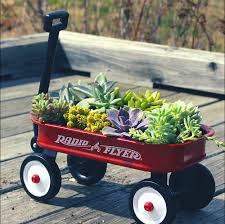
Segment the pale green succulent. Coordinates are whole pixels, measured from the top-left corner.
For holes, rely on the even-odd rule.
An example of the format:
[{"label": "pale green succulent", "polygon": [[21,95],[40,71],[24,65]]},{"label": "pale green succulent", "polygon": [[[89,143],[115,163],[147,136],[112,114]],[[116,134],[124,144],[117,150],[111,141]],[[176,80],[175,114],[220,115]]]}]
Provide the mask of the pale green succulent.
[{"label": "pale green succulent", "polygon": [[99,111],[103,112],[107,109],[113,108],[117,108],[118,106],[121,102],[121,96],[120,92],[119,87],[114,87],[116,83],[115,81],[108,81],[103,73],[101,73],[96,77],[94,82],[90,84],[82,83],[84,82],[79,82],[77,86],[73,86],[73,90],[80,94],[83,94],[86,98],[80,101],[77,105],[81,107],[96,109],[99,109]]},{"label": "pale green succulent", "polygon": [[68,85],[63,85],[61,89],[60,88],[58,95],[59,93],[59,99],[67,102],[71,104],[71,103],[75,103],[79,102],[84,99],[84,95],[83,97],[82,95],[77,93],[74,89],[72,84],[70,83],[66,84]]},{"label": "pale green succulent", "polygon": [[154,109],[153,111],[146,113],[149,120],[148,129],[144,132],[137,130],[130,129],[130,134],[132,134],[132,138],[148,143],[159,144],[163,144],[182,143],[186,141],[192,141],[203,135],[202,134],[200,122],[202,118],[199,112],[197,107],[195,107],[191,104],[186,104],[182,101],[178,101],[174,103],[166,103],[160,108]]}]

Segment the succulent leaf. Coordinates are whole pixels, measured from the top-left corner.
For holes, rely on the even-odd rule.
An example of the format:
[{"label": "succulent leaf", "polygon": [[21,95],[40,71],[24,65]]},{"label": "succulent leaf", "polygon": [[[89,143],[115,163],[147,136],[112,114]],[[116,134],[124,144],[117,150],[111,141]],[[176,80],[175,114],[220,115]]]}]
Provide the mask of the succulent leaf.
[{"label": "succulent leaf", "polygon": [[186,104],[182,101],[178,101],[174,103],[166,103],[161,107],[145,113],[149,119],[148,129],[143,132],[137,131],[130,128],[130,133],[132,136],[132,138],[148,143],[157,144],[162,144],[181,143],[187,141],[192,141],[201,136],[202,136],[201,125],[200,126],[201,116],[199,113],[198,108],[193,106],[192,104]]},{"label": "succulent leaf", "polygon": [[[108,116],[107,120],[111,123],[113,127],[104,127],[102,131],[103,134],[111,136],[118,136],[122,137],[124,136],[128,137],[132,135],[129,133],[129,129],[134,128],[135,130],[139,129],[143,130],[143,131],[147,129],[147,123],[148,123],[147,119],[142,111],[137,109],[133,109],[128,107],[125,108],[120,108],[120,110],[112,109],[110,109],[106,111]],[[133,117],[136,115],[136,118]]]},{"label": "succulent leaf", "polygon": [[[117,107],[121,106],[122,100],[120,97],[121,96],[120,91],[118,87],[114,87],[116,83],[115,81],[108,81],[106,77],[103,73],[99,73],[101,74],[97,75],[94,82],[90,84],[87,84],[80,82],[72,88],[74,93],[76,94],[76,92],[84,95],[83,99],[78,103],[78,106],[89,108],[91,107],[96,109],[96,113],[100,109],[105,112],[106,109],[115,108],[119,108]],[[92,100],[87,100],[90,99]]]},{"label": "succulent leaf", "polygon": [[157,91],[153,92],[152,94],[149,89],[144,93],[141,92],[138,94],[129,90],[126,92],[122,99],[123,104],[128,106],[134,108],[140,109],[144,111],[150,111],[156,108],[158,108],[162,106],[165,102],[165,100],[160,99],[160,93]]},{"label": "succulent leaf", "polygon": [[64,124],[65,122],[63,115],[68,108],[69,104],[67,102],[57,98],[53,98],[51,97],[47,94],[42,93],[33,97],[32,104],[32,108],[31,113],[32,117],[41,122],[44,123]]},{"label": "succulent leaf", "polygon": [[74,105],[69,108],[69,109],[64,115],[64,117],[67,122],[67,126],[71,128],[77,128],[88,131],[93,132],[100,132],[105,126],[109,126],[111,124],[106,120],[107,118],[107,114],[103,113],[100,113],[91,111],[88,109],[83,108],[76,105]]}]

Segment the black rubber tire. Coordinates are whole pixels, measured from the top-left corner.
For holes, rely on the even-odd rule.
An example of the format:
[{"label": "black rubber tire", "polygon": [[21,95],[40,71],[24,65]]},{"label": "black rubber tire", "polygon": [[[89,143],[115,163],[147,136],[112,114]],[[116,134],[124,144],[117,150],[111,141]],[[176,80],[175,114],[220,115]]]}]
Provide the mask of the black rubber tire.
[{"label": "black rubber tire", "polygon": [[32,148],[33,152],[38,153],[42,153],[43,151],[43,149],[42,148],[38,146],[37,142],[37,138],[36,137],[32,137],[31,141],[30,142],[31,150]]},{"label": "black rubber tire", "polygon": [[156,223],[159,224],[171,224],[175,218],[176,214],[176,205],[175,198],[173,194],[170,190],[168,186],[162,186],[152,181],[146,180],[145,180],[138,183],[132,188],[129,199],[129,206],[131,213],[135,220],[137,224],[146,224],[148,223],[144,223],[140,220],[138,218],[135,213],[133,206],[133,199],[136,192],[140,189],[144,187],[148,187],[152,188],[161,194],[164,199],[166,203],[167,211],[167,213],[164,219],[161,223]]},{"label": "black rubber tire", "polygon": [[67,162],[69,170],[72,176],[76,179],[79,184],[86,185],[91,185],[96,183],[101,180],[104,176],[106,172],[107,167],[107,163],[101,162],[98,161],[85,158],[76,156],[68,155],[67,158]]},{"label": "black rubber tire", "polygon": [[210,203],[214,196],[215,192],[215,182],[213,177],[211,173],[206,167],[201,164],[196,164],[182,171],[174,173],[171,174],[169,182],[169,185],[172,191],[178,193],[179,197],[179,205],[180,203],[182,209],[187,209],[191,210],[200,209],[205,207]]},{"label": "black rubber tire", "polygon": [[[20,179],[23,187],[26,193],[32,198],[37,201],[43,202],[48,201],[48,200],[53,198],[59,192],[61,185],[61,174],[58,166],[54,160],[46,155],[37,153],[27,157],[23,162],[20,169]],[[39,161],[47,170],[49,174],[50,178],[50,186],[48,192],[44,195],[39,197],[32,194],[27,187],[24,181],[23,173],[24,173],[25,166],[32,161]]]}]

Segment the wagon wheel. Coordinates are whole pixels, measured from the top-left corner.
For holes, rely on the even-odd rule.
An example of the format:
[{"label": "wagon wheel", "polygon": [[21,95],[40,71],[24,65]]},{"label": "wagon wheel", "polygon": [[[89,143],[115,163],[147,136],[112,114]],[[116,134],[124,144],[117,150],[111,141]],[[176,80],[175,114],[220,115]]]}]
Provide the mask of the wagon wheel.
[{"label": "wagon wheel", "polygon": [[27,194],[32,198],[38,201],[46,201],[52,198],[59,192],[61,185],[61,174],[59,169],[57,165],[54,160],[42,154],[33,154],[35,155],[28,156],[23,162],[20,169],[20,177],[22,185]]},{"label": "wagon wheel", "polygon": [[106,172],[107,167],[107,163],[105,163],[81,157],[68,155],[67,158],[67,162],[69,170],[72,175],[77,181],[79,184],[86,185],[90,185],[96,183],[101,180],[104,176]]},{"label": "wagon wheel", "polygon": [[36,137],[32,137],[30,144],[30,145],[32,149],[35,153],[42,153],[43,151],[43,149],[38,146],[37,142],[37,138]]},{"label": "wagon wheel", "polygon": [[178,193],[179,197],[180,204],[183,205],[183,208],[188,209],[199,209],[203,208],[209,204],[213,198],[214,197],[215,189],[215,182],[213,177],[210,171],[204,166],[200,164],[196,164],[191,167],[185,169],[185,170],[171,174],[169,183],[171,190]]},{"label": "wagon wheel", "polygon": [[161,186],[155,182],[149,181],[142,181],[135,185],[131,192],[129,200],[129,204],[131,212],[133,216],[137,223],[142,224],[146,224],[150,223],[155,224],[168,224],[172,223],[173,219],[175,218],[176,210],[175,199],[172,193],[167,186]]}]

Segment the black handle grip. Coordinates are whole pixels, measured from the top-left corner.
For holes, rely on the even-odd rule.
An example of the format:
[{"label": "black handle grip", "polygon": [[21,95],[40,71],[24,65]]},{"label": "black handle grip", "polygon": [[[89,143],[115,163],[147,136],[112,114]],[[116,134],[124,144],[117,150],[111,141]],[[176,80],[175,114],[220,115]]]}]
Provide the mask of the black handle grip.
[{"label": "black handle grip", "polygon": [[51,12],[46,15],[45,14],[44,23],[44,29],[46,32],[50,32],[54,31],[59,32],[61,30],[62,30],[66,29],[68,22],[69,13],[67,11],[63,10],[59,10],[57,11]]}]

